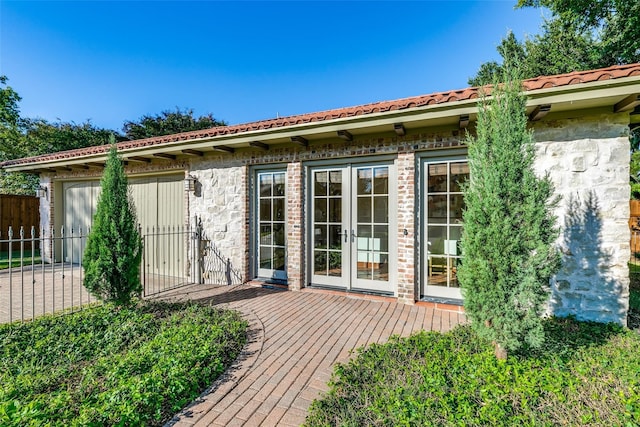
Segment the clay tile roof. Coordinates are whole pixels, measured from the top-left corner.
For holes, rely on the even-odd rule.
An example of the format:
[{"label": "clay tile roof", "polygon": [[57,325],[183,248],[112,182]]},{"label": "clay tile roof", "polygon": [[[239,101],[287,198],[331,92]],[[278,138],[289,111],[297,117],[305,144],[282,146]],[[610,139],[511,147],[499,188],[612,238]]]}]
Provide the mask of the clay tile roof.
[{"label": "clay tile roof", "polygon": [[[476,99],[479,95],[480,87],[470,87],[464,89],[441,92],[388,101],[375,102],[368,104],[325,111],[264,120],[249,123],[227,126],[131,141],[122,142],[117,145],[120,150],[160,145],[168,143],[213,137],[223,135],[240,134],[244,132],[280,128],[306,123],[316,122],[419,107],[427,105],[439,104]],[[635,76],[640,75],[640,63],[625,65],[615,66],[594,70],[578,71],[560,75],[548,76],[541,76],[523,81],[524,88],[528,91],[586,83]],[[109,152],[109,145],[90,147],[3,162],[0,167],[65,159]]]}]

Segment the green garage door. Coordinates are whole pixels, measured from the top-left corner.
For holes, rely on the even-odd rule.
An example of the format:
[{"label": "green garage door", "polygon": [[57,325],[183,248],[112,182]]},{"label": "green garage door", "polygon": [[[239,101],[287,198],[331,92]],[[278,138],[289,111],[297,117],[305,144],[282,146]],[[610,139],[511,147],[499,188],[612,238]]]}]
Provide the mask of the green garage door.
[{"label": "green garage door", "polygon": [[[185,224],[183,175],[170,175],[129,179],[131,193],[136,209],[138,221],[142,228],[144,234],[152,230],[166,236],[162,238],[157,237],[155,242],[158,258],[166,258],[165,254],[171,254],[175,260],[183,261],[184,244],[183,239],[170,239],[166,237]],[[69,235],[72,229],[76,235],[80,229],[85,232],[91,224],[95,211],[100,190],[100,181],[63,182],[63,194],[65,235]],[[81,260],[83,246],[78,241],[66,239],[63,248],[65,261],[77,263]],[[164,260],[163,265],[164,270],[176,267]]]}]

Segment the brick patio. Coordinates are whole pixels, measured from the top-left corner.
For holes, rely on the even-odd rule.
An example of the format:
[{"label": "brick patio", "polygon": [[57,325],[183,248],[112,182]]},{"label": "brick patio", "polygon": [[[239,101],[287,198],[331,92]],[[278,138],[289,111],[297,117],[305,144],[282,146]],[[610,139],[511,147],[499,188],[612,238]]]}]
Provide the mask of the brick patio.
[{"label": "brick patio", "polygon": [[189,426],[277,425],[297,426],[304,422],[310,403],[328,389],[327,385],[335,363],[347,361],[353,350],[366,344],[384,342],[393,334],[405,336],[422,329],[440,331],[447,331],[465,320],[464,314],[440,310],[427,306],[399,304],[388,299],[357,296],[310,290],[291,292],[246,285],[227,287],[200,285],[177,290],[163,296],[169,299],[209,301],[213,304],[239,310],[250,323],[249,341],[237,363],[206,392],[190,406],[177,415],[170,425]]}]

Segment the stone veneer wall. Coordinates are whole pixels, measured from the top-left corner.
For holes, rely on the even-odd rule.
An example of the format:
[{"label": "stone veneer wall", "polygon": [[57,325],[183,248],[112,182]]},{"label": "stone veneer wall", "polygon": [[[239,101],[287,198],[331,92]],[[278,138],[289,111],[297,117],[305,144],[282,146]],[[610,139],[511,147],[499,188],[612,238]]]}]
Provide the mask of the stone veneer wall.
[{"label": "stone veneer wall", "polygon": [[558,245],[562,253],[563,266],[551,283],[551,296],[548,306],[548,313],[562,316],[573,315],[580,319],[625,324],[628,305],[629,279],[628,263],[630,254],[629,239],[629,173],[630,151],[627,134],[628,114],[602,114],[587,117],[544,122],[536,125],[534,134],[537,144],[536,168],[540,174],[549,173],[557,194],[561,197],[556,213],[561,230]]}]

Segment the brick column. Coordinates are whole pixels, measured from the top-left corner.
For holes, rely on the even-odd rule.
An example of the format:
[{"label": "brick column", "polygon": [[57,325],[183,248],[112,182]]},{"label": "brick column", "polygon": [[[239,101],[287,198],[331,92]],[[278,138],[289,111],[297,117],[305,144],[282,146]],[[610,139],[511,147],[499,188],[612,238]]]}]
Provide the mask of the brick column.
[{"label": "brick column", "polygon": [[286,180],[287,196],[287,267],[288,286],[290,290],[300,290],[304,285],[305,266],[304,265],[304,210],[303,177],[303,169],[300,161],[292,161],[287,166]]},{"label": "brick column", "polygon": [[416,285],[415,258],[415,186],[415,154],[412,152],[398,153],[397,165],[398,169],[398,194],[397,215],[398,257],[397,261],[398,271],[397,277],[398,287],[398,301],[407,304],[414,304],[416,299],[415,289]]}]

